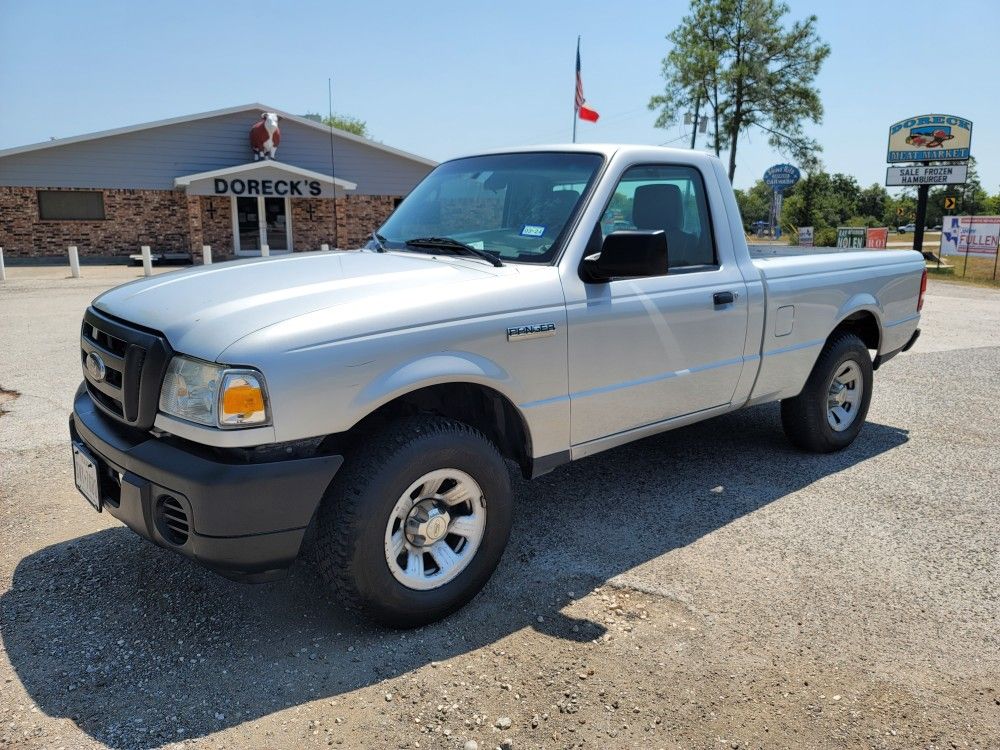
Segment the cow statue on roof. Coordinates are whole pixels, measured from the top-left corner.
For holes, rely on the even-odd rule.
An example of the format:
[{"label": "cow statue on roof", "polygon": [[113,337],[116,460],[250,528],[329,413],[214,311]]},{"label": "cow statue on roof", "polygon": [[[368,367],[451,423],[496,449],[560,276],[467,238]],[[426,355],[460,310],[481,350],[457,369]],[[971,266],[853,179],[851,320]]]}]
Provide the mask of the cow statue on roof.
[{"label": "cow statue on roof", "polygon": [[267,159],[276,159],[276,149],[280,142],[280,131],[278,126],[279,116],[272,112],[263,112],[257,122],[253,124],[250,130],[250,142],[254,155],[254,160]]}]

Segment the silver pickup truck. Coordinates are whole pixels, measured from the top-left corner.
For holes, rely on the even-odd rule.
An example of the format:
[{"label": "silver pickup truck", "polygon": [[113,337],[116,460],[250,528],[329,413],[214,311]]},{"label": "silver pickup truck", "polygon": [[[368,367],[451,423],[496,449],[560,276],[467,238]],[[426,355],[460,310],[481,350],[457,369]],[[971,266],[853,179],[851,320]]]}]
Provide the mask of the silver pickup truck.
[{"label": "silver pickup truck", "polygon": [[443,162],[410,194],[361,251],[312,253],[239,261],[172,273],[120,286],[97,297],[83,318],[81,337],[83,376],[70,422],[76,482],[86,498],[145,537],[235,579],[272,580],[308,548],[327,583],[343,603],[392,626],[415,626],[442,617],[472,599],[493,572],[507,542],[513,516],[508,461],[528,477],[639,438],[763,402],[780,401],[785,433],[803,451],[842,450],[856,438],[866,418],[876,368],[915,343],[926,278],[922,256],[908,251],[753,254],[748,247],[733,191],[719,160],[700,153],[652,147],[579,145],[502,151]]}]

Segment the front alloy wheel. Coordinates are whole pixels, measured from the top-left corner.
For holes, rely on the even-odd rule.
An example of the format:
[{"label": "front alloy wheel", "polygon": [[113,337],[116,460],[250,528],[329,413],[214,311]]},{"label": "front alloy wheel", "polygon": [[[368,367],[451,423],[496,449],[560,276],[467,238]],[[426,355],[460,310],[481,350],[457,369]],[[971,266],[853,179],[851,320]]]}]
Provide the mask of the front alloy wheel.
[{"label": "front alloy wheel", "polygon": [[457,469],[439,469],[427,473],[411,484],[398,500],[390,515],[385,533],[384,548],[388,566],[395,579],[410,589],[427,590],[439,587],[451,581],[467,567],[478,551],[486,526],[486,510],[482,489],[470,475]]},{"label": "front alloy wheel", "polygon": [[455,420],[429,415],[419,415],[388,425],[382,432],[366,437],[355,451],[349,454],[321,504],[316,523],[316,560],[321,573],[340,602],[382,623],[398,627],[415,627],[440,619],[470,601],[486,583],[499,562],[511,528],[512,504],[510,480],[504,460],[491,442],[479,431]]}]

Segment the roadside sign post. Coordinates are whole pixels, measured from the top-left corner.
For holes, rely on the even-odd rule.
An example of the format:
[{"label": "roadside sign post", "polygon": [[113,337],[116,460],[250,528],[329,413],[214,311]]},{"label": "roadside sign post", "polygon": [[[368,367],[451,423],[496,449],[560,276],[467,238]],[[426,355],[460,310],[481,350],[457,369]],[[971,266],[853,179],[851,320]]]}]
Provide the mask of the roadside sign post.
[{"label": "roadside sign post", "polygon": [[886,187],[907,187],[923,185],[952,185],[963,184],[967,181],[968,164],[942,164],[929,166],[925,163],[921,165],[903,166],[888,166],[886,174]]},{"label": "roadside sign post", "polygon": [[836,247],[844,249],[861,249],[865,247],[867,232],[866,228],[862,227],[838,227],[837,232],[837,242]]},{"label": "roadside sign post", "polygon": [[965,256],[963,268],[963,272],[962,276],[965,278],[967,270],[968,261],[970,249],[970,243],[972,235],[971,226],[970,231],[966,233],[965,252],[964,254]]},{"label": "roadside sign post", "polygon": [[[929,188],[931,184],[965,184],[968,161],[970,157],[972,122],[964,118],[946,114],[929,114],[914,116],[890,125],[887,154],[887,161],[891,164],[902,162],[912,162],[920,165],[895,171],[891,167],[887,172],[887,186],[896,185],[898,179],[902,185],[918,185],[913,249],[922,253]],[[966,168],[943,167],[938,169],[931,166],[931,162],[962,162]]]},{"label": "roadside sign post", "polygon": [[771,231],[771,236],[775,238],[780,237],[780,215],[784,190],[796,184],[800,177],[800,171],[791,164],[777,164],[767,169],[764,174],[763,180],[772,190],[772,201],[769,219]]},{"label": "roadside sign post", "polygon": [[939,256],[964,256],[963,269],[963,276],[967,276],[968,260],[973,257],[986,260],[990,255],[994,255],[994,279],[997,271],[1000,242],[1000,215],[972,215],[960,216],[951,215],[943,217]]},{"label": "roadside sign post", "polygon": [[887,248],[888,236],[888,227],[874,228],[866,228],[866,234],[865,247],[871,249],[879,249],[883,250]]},{"label": "roadside sign post", "polygon": [[[915,222],[913,244],[913,249],[919,252],[923,253],[923,247],[924,231],[926,220],[926,214],[929,190],[930,185],[923,184],[918,187],[916,217]],[[930,165],[925,161],[924,166]]]}]

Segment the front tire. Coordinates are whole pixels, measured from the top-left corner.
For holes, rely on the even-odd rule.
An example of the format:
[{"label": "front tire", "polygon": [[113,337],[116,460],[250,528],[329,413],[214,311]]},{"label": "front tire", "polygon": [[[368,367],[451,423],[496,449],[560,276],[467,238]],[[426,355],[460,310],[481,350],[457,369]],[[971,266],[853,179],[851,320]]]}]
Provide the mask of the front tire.
[{"label": "front tire", "polygon": [[826,343],[800,395],[781,401],[781,417],[784,430],[790,442],[802,450],[819,453],[827,453],[843,449],[853,442],[862,428],[866,418],[871,398],[873,379],[872,361],[865,345],[857,335],[845,332],[836,335]]},{"label": "front tire", "polygon": [[433,416],[416,416],[390,426],[370,439],[349,457],[324,498],[317,520],[316,556],[320,573],[343,603],[371,619],[395,627],[415,627],[446,617],[472,599],[489,579],[498,564],[509,535],[512,518],[511,486],[506,466],[495,446],[477,430],[454,420]]}]

